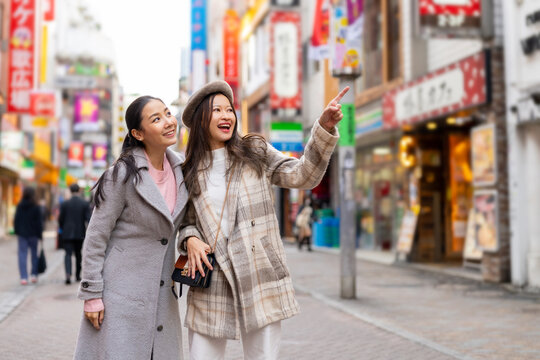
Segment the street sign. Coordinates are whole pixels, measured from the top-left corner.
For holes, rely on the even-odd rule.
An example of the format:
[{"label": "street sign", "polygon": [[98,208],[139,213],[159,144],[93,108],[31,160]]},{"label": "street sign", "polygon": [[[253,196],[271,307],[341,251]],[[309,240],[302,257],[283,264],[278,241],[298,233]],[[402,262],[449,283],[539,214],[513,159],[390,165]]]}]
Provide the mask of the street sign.
[{"label": "street sign", "polygon": [[355,142],[355,121],[354,117],[355,113],[355,108],[354,104],[347,103],[349,104],[342,104],[342,112],[344,116],[342,120],[338,124],[339,134],[340,132],[339,145],[342,146],[354,146]]}]

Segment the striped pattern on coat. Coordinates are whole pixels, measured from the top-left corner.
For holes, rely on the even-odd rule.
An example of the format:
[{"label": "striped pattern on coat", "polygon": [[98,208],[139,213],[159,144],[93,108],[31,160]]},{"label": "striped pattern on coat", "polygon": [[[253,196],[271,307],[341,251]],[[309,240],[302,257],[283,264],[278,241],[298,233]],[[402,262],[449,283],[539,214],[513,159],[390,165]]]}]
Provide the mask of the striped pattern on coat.
[{"label": "striped pattern on coat", "polygon": [[[311,137],[305,148],[304,155],[299,159],[288,157],[268,144],[265,173],[260,179],[247,165],[234,170],[227,203],[231,232],[227,238],[220,232],[215,251],[217,261],[209,288],[189,288],[185,326],[201,334],[217,338],[239,339],[241,326],[247,332],[261,328],[271,323],[292,317],[299,311],[284,251],[274,206],[272,185],[287,188],[309,189],[318,185],[323,177],[339,136],[336,128],[331,135],[316,121],[313,127]],[[219,221],[207,192],[205,175],[201,173],[199,180],[202,190],[201,195],[189,201],[179,236],[180,241],[194,235],[212,246],[216,237]]]}]

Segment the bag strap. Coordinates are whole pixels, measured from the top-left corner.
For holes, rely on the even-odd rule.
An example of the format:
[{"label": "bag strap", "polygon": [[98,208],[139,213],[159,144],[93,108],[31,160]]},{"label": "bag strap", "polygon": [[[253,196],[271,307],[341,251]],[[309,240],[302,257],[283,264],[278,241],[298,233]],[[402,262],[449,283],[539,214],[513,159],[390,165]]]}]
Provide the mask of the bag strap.
[{"label": "bag strap", "polygon": [[226,190],[225,196],[222,207],[220,215],[220,219],[218,225],[218,229],[216,235],[215,241],[210,253],[214,253],[217,242],[221,228],[221,225],[224,211],[225,207],[228,197],[229,190],[232,179],[234,172],[235,168],[234,166],[229,177],[229,178]]},{"label": "bag strap", "polygon": [[[233,168],[229,177],[224,200],[221,211],[220,218],[218,225],[218,229],[213,247],[210,252],[210,253],[214,253],[215,249],[221,228],[221,224],[225,206],[227,201],[229,189],[231,183],[235,168]],[[180,255],[177,260],[175,264],[175,268],[179,269],[183,269],[184,268],[186,263],[187,263],[188,257],[184,255]]]}]

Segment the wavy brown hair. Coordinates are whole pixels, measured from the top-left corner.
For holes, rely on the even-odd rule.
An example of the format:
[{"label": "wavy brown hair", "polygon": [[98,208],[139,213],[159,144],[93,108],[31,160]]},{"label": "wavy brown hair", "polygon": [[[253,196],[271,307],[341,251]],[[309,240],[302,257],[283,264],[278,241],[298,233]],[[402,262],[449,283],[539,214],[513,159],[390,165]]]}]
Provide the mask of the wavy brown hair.
[{"label": "wavy brown hair", "polygon": [[[210,136],[209,127],[212,115],[213,103],[215,96],[221,93],[213,93],[204,98],[198,106],[194,113],[194,117],[190,131],[186,151],[186,159],[182,166],[185,183],[191,197],[198,197],[201,193],[201,187],[199,183],[198,176],[199,172],[207,171],[212,166],[213,160],[211,154],[211,149],[209,140]],[[228,156],[231,160],[228,167],[226,174],[230,173],[231,168],[239,164],[247,165],[256,173],[259,178],[263,175],[266,158],[266,141],[262,136],[255,134],[249,134],[241,137],[237,132],[238,124],[236,112],[234,110],[234,115],[236,120],[231,139],[224,143]],[[230,107],[234,108],[229,99]]]}]

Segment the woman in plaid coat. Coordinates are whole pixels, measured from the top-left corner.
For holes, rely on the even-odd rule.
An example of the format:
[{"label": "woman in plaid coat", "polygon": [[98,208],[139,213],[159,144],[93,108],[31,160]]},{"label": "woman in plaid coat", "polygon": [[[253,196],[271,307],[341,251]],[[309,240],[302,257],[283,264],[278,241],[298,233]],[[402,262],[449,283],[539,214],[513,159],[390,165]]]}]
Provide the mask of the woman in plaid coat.
[{"label": "woman in plaid coat", "polygon": [[335,126],[343,117],[339,101],[349,88],[344,89],[325,109],[314,125],[303,156],[299,159],[286,156],[275,149],[258,135],[240,136],[237,132],[237,120],[233,105],[233,92],[225,81],[216,81],[206,85],[191,97],[182,116],[183,122],[190,130],[183,170],[185,182],[190,198],[179,236],[179,251],[188,255],[188,268],[192,277],[197,270],[203,272],[202,263],[208,263],[205,253],[215,252],[216,261],[209,288],[189,288],[185,324],[189,330],[191,359],[224,358],[227,339],[242,339],[245,358],[277,359],[281,334],[281,320],[291,317],[299,311],[286,261],[274,207],[272,186],[307,189],[315,187],[322,179],[339,136]]}]

